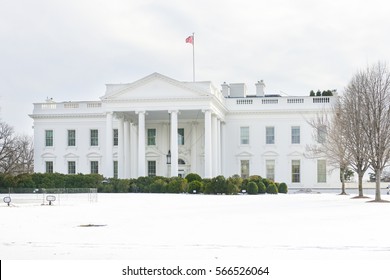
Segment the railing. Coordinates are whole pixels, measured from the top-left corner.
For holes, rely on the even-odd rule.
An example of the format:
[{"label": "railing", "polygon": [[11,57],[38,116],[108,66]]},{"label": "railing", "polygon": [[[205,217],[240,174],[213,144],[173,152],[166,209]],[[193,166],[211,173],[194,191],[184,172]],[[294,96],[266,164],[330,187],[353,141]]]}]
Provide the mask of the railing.
[{"label": "railing", "polygon": [[262,99],[262,104],[278,104],[279,102],[279,100],[277,99]]},{"label": "railing", "polygon": [[236,104],[240,105],[243,104],[253,104],[253,99],[237,99],[236,102]]},{"label": "railing", "polygon": [[103,103],[99,102],[64,102],[62,103],[44,103],[36,104],[36,108],[38,109],[47,110],[74,109],[80,109],[84,108],[85,109],[90,109],[101,108]]},{"label": "railing", "polygon": [[313,103],[330,103],[330,98],[328,97],[314,97],[313,99]]},{"label": "railing", "polygon": [[287,101],[287,103],[292,104],[297,104],[304,103],[304,99],[302,98],[288,98]]}]

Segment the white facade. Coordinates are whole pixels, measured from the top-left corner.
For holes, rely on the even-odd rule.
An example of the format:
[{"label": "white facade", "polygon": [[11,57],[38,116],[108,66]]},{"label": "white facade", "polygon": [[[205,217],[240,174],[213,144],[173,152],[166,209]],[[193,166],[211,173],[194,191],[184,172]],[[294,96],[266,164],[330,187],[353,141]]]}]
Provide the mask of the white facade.
[{"label": "white facade", "polygon": [[[222,84],[222,90],[217,89],[211,82],[180,82],[160,74],[155,73],[133,83],[108,85],[104,96],[98,101],[72,102],[54,102],[50,100],[44,103],[35,103],[32,116],[34,120],[35,172],[83,173],[87,174],[97,172],[107,177],[132,178],[151,175],[172,176],[184,176],[189,173],[197,173],[203,177],[210,178],[221,174],[227,177],[237,174],[242,176],[255,175],[271,178],[279,182],[285,182],[291,187],[337,187],[339,183],[339,170],[332,171],[324,159],[309,159],[305,157],[305,147],[315,140],[314,133],[307,121],[323,110],[329,109],[336,97],[293,97],[267,96],[264,92],[264,85],[263,81],[257,83],[254,95],[248,95],[245,84]],[[169,151],[171,155],[171,164],[167,164],[167,155]]]}]

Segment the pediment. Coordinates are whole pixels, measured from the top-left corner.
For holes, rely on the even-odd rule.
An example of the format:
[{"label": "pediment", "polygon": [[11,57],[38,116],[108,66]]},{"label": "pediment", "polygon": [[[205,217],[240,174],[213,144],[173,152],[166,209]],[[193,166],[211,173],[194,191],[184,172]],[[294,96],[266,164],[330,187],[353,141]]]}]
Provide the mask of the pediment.
[{"label": "pediment", "polygon": [[290,157],[299,157],[303,156],[303,153],[296,151],[294,151],[290,153],[287,155]]},{"label": "pediment", "polygon": [[135,82],[127,84],[115,84],[107,85],[106,94],[100,99],[110,101],[120,100],[157,99],[170,99],[193,98],[198,98],[212,95],[211,94],[211,90],[207,90],[207,87],[201,87],[193,83],[180,82],[171,78],[165,76],[158,73],[154,73],[146,77]]},{"label": "pediment", "polygon": [[269,151],[265,152],[261,155],[264,157],[278,157],[279,155],[277,152],[273,151]]},{"label": "pediment", "polygon": [[73,153],[66,153],[68,154],[64,155],[64,158],[78,158],[79,156]]},{"label": "pediment", "polygon": [[93,152],[91,152],[87,154],[87,158],[98,158],[102,157],[99,153]]},{"label": "pediment", "polygon": [[52,153],[47,152],[43,154],[40,156],[43,158],[56,158],[56,155]]},{"label": "pediment", "polygon": [[237,154],[236,153],[236,157],[251,157],[254,155],[252,153],[245,151],[242,152]]}]

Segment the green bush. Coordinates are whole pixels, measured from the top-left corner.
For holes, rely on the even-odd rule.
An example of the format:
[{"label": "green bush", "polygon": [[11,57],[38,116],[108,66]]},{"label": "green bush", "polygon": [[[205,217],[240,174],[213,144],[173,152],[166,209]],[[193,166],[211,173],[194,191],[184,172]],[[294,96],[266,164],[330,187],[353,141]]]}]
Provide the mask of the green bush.
[{"label": "green bush", "polygon": [[220,194],[227,193],[227,186],[225,177],[221,175],[219,175],[211,180],[211,184],[213,185],[214,193],[216,194]]},{"label": "green bush", "polygon": [[165,193],[167,190],[167,183],[162,179],[155,179],[150,186],[150,191],[153,193]]},{"label": "green bush", "polygon": [[170,179],[167,188],[167,192],[170,193],[178,193],[187,192],[187,180],[180,177],[173,177],[171,178]]},{"label": "green bush", "polygon": [[248,194],[257,194],[258,192],[258,186],[255,182],[251,181],[252,182],[249,182],[247,186],[248,190]]},{"label": "green bush", "polygon": [[280,182],[278,189],[279,193],[286,193],[288,192],[288,188],[286,183],[282,182],[281,184]]},{"label": "green bush", "polygon": [[266,189],[267,189],[263,182],[259,182],[258,187],[258,193],[260,194],[264,194],[266,193]]},{"label": "green bush", "polygon": [[243,181],[241,177],[237,176],[231,176],[233,177],[229,177],[226,181],[226,190],[227,194],[236,194],[240,192],[241,186]]},{"label": "green bush", "polygon": [[202,182],[195,180],[196,181],[191,181],[188,185],[188,193],[192,194],[195,190],[195,193],[201,193],[202,191]]},{"label": "green bush", "polygon": [[190,183],[193,181],[197,181],[201,182],[202,180],[202,179],[198,174],[194,173],[189,173],[185,178],[189,184]]},{"label": "green bush", "polygon": [[266,191],[269,194],[278,194],[278,190],[275,184],[274,183],[270,183],[267,188]]}]

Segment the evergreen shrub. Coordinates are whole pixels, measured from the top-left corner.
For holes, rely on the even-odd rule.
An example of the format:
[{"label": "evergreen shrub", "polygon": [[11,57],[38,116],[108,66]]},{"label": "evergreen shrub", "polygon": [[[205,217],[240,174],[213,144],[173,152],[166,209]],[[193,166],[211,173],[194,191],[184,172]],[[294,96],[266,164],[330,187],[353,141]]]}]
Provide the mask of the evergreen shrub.
[{"label": "evergreen shrub", "polygon": [[266,189],[267,189],[264,183],[263,182],[259,182],[258,187],[258,193],[260,194],[264,194],[266,193]]},{"label": "evergreen shrub", "polygon": [[257,194],[258,192],[258,186],[255,182],[251,181],[252,182],[249,182],[247,186],[248,190],[248,194]]},{"label": "evergreen shrub", "polygon": [[269,194],[278,194],[278,190],[275,184],[274,183],[270,183],[267,188],[266,191]]},{"label": "evergreen shrub", "polygon": [[281,184],[280,182],[278,189],[279,193],[286,193],[288,192],[288,188],[286,183],[282,182]]},{"label": "evergreen shrub", "polygon": [[193,194],[195,190],[195,193],[201,193],[202,191],[202,185],[203,185],[201,181],[195,180],[193,181],[191,181],[188,185],[188,193]]}]

